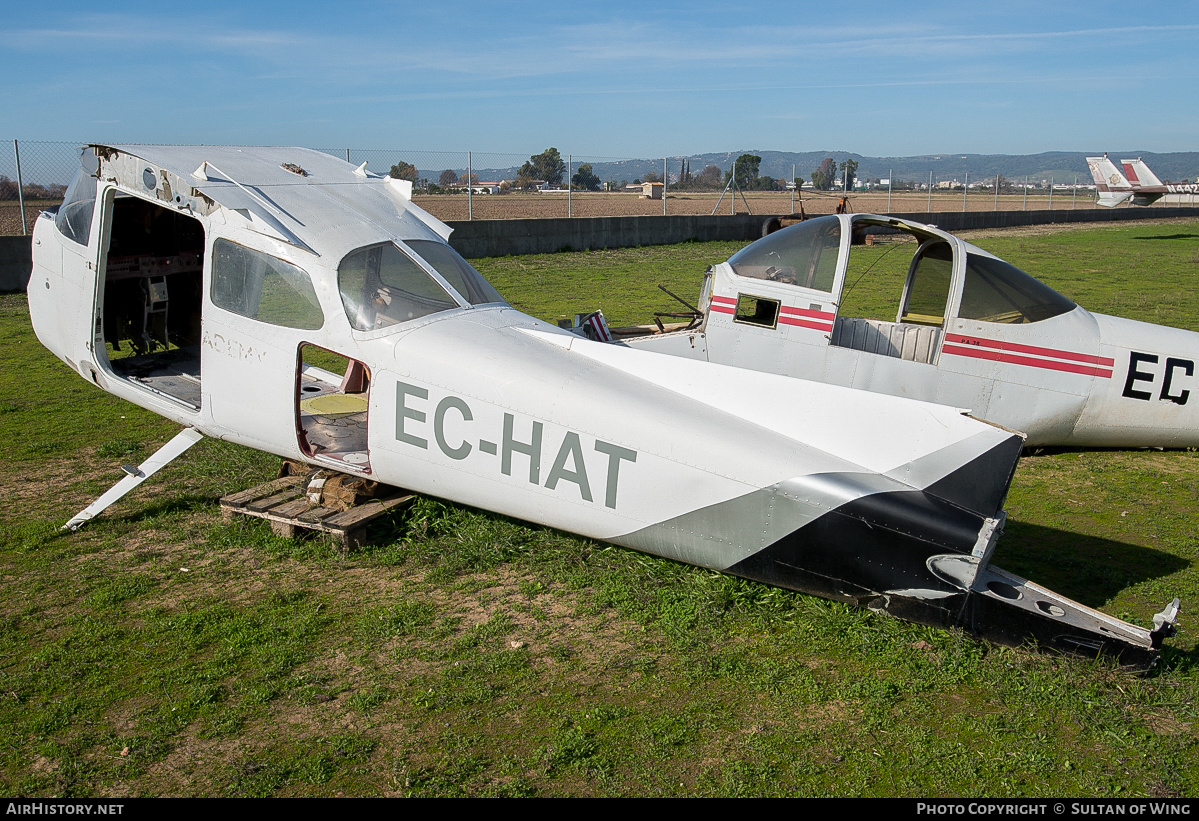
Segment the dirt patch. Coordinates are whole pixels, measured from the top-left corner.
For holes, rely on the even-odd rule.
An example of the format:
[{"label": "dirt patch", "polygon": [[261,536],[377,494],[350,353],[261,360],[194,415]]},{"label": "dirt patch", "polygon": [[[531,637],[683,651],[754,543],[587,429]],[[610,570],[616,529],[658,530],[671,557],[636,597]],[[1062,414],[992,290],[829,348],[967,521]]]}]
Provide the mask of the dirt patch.
[{"label": "dirt patch", "polygon": [[84,455],[48,460],[34,464],[19,465],[15,470],[0,472],[0,492],[11,510],[41,510],[51,503],[58,507],[76,499],[81,509],[95,499],[83,487],[88,484],[110,480],[114,485],[123,475],[111,461],[94,457],[94,449]]},{"label": "dirt patch", "polygon": [[[568,199],[566,192],[518,193],[503,195],[475,195],[469,203],[465,194],[414,195],[414,202],[440,219],[448,221],[472,219],[483,220],[583,217],[737,214],[789,214],[802,208],[807,215],[834,214],[842,197],[839,192],[804,192],[793,201],[791,192],[749,192],[735,199],[717,192],[680,191],[669,193],[664,201],[645,199],[635,194],[619,192],[573,192]],[[849,194],[849,210],[855,213],[908,213],[1049,210],[1050,202],[1048,195],[1006,195],[996,201],[992,195],[969,195],[964,200],[961,193],[934,194],[930,200],[927,193],[893,192],[890,196],[884,191]],[[1055,196],[1052,202],[1055,211],[1096,210],[1093,200],[1081,196],[1072,203],[1069,197]]]}]

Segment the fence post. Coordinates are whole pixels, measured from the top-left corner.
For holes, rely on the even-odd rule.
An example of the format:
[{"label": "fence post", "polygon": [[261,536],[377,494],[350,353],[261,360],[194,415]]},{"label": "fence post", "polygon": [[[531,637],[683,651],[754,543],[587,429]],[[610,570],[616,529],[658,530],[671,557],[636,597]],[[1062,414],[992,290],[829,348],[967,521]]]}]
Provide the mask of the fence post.
[{"label": "fence post", "polygon": [[1049,203],[1048,210],[1052,212],[1053,198],[1054,182],[1054,178],[1051,176],[1049,187]]},{"label": "fence post", "polygon": [[668,181],[667,177],[668,173],[668,158],[664,158],[663,186],[663,216],[666,216],[667,211],[666,208],[666,199],[668,187]]},{"label": "fence post", "polygon": [[965,172],[965,179],[963,191],[963,204],[962,208],[963,214],[966,210],[966,200],[968,188],[968,172]]},{"label": "fence post", "polygon": [[473,192],[473,178],[472,155],[468,150],[468,169],[467,173],[468,193],[468,220],[473,220],[473,202],[472,198]]},{"label": "fence post", "polygon": [[928,197],[927,212],[931,214],[931,201],[933,178],[933,173],[934,172],[930,171],[930,175],[928,191]]},{"label": "fence post", "polygon": [[889,169],[888,184],[888,200],[887,209],[888,215],[891,211],[891,197],[893,182],[893,168]]},{"label": "fence post", "polygon": [[999,189],[999,173],[996,174],[995,185],[994,200],[993,211],[997,211],[997,205]]},{"label": "fence post", "polygon": [[18,197],[19,207],[21,215],[22,235],[28,235],[23,197],[23,183],[21,171],[18,142],[15,138],[13,144],[16,166]]},{"label": "fence post", "polygon": [[568,218],[571,218],[572,214],[571,197],[571,192],[572,186],[571,181],[571,177],[572,155],[568,154],[567,180],[568,194]]}]

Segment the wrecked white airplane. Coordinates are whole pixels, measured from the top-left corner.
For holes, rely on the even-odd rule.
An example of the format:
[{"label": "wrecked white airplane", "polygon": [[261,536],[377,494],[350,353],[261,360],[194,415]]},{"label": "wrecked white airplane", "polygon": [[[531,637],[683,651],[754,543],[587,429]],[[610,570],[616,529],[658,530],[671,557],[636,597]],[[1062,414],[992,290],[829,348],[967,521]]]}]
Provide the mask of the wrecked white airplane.
[{"label": "wrecked white airplane", "polygon": [[[970,409],[972,415],[1026,433],[1029,445],[1199,447],[1199,371],[1199,333],[1092,313],[1001,259],[935,227],[883,216],[843,215],[812,219],[775,232],[707,271],[694,328],[624,340],[627,346]],[[885,305],[856,297],[855,285],[880,277],[892,291]]]},{"label": "wrecked white airplane", "polygon": [[1188,195],[1192,198],[1199,193],[1199,183],[1163,183],[1148,167],[1141,158],[1120,160],[1123,174],[1105,154],[1101,157],[1087,157],[1087,163],[1098,190],[1098,203],[1106,207],[1115,207],[1126,201],[1139,206],[1148,206],[1169,195]]},{"label": "wrecked white airplane", "polygon": [[77,528],[204,435],[717,570],[1016,645],[1029,639],[1061,651],[1117,657],[1133,667],[1151,666],[1176,617],[1177,600],[1147,630],[1099,613],[990,566],[1004,519],[1002,505],[1023,441],[1020,435],[968,417],[958,409],[590,342],[513,310],[445,241],[450,229],[410,202],[411,184],[367,173],[325,154],[301,148],[91,146],[62,206],[37,220],[28,302],[38,338],[86,381],[186,426],[183,432],[69,524]]}]

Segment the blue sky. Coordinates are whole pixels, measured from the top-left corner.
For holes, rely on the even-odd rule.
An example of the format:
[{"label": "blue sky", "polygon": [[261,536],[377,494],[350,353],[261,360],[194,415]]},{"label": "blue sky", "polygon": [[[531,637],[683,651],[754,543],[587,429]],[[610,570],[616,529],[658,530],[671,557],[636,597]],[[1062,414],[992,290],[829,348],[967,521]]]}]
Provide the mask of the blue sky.
[{"label": "blue sky", "polygon": [[131,142],[289,144],[530,154],[551,145],[576,156],[648,157],[731,150],[841,150],[880,156],[944,153],[1033,153],[1049,150],[1199,151],[1199,4],[1084,2],[741,3],[710,2],[488,3],[371,0],[184,3],[0,0],[0,139]]}]

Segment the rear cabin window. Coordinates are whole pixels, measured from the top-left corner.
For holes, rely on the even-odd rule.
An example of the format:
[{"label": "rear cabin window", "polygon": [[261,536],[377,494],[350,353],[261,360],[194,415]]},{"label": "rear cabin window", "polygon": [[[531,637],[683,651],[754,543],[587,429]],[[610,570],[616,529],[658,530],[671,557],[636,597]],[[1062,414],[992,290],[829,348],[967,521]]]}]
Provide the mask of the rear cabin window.
[{"label": "rear cabin window", "polygon": [[964,287],[959,314],[959,318],[1006,324],[1021,324],[1041,321],[1073,310],[1076,306],[1073,302],[1019,269],[1001,260],[974,254],[968,254]]},{"label": "rear cabin window", "polygon": [[738,276],[775,281],[831,293],[833,287],[841,239],[840,221],[834,215],[806,221],[776,232],[748,246],[730,258],[729,263]]},{"label": "rear cabin window", "polygon": [[325,320],[308,272],[283,260],[219,238],[214,244],[212,271],[211,298],[214,304],[239,315],[274,325],[291,328],[313,330],[321,328]]}]

